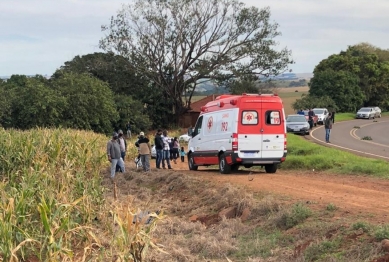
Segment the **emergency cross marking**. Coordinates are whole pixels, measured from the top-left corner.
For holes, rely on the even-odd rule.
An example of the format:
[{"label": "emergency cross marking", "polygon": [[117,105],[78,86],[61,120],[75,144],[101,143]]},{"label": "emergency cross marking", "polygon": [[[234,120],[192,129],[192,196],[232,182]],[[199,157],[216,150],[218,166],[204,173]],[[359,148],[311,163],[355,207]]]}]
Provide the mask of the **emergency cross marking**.
[{"label": "emergency cross marking", "polygon": [[208,126],[208,130],[209,132],[212,128],[213,124],[213,117],[211,117],[208,119],[207,128]]},{"label": "emergency cross marking", "polygon": [[247,122],[251,122],[254,118],[254,115],[251,113],[246,113],[244,117]]}]

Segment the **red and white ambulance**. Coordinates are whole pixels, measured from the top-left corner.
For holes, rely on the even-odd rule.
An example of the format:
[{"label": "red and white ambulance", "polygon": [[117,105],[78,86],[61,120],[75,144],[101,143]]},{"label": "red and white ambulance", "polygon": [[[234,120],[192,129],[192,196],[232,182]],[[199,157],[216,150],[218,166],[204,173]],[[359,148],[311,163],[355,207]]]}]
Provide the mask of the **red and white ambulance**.
[{"label": "red and white ambulance", "polygon": [[252,94],[243,94],[241,95],[221,95],[201,108],[201,112],[194,129],[188,147],[188,164],[190,170],[197,170],[199,166],[219,165],[220,172],[226,174],[236,170],[241,166],[248,168],[255,166],[264,166],[267,173],[275,173],[277,169],[278,164],[285,161],[287,152],[285,116],[283,105],[281,98],[276,95]]}]

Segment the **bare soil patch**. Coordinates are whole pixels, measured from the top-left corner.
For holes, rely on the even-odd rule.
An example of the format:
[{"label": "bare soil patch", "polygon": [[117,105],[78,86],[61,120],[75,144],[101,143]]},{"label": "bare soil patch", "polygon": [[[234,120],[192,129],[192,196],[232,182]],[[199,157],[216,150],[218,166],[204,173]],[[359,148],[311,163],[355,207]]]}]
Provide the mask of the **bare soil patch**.
[{"label": "bare soil patch", "polygon": [[[199,171],[188,171],[187,163],[172,164],[173,170],[153,169],[150,173],[136,172],[133,163],[128,164],[129,173],[117,175],[118,199],[113,199],[112,186],[106,173],[104,182],[108,189],[107,201],[132,205],[140,209],[149,211],[164,210],[166,217],[158,227],[154,235],[154,240],[162,245],[169,254],[162,254],[152,249],[147,257],[152,261],[219,261],[254,261],[315,261],[315,257],[323,255],[322,244],[335,246],[325,252],[333,254],[341,250],[348,261],[382,261],[373,259],[385,259],[385,255],[373,235],[352,225],[357,222],[381,225],[387,223],[388,213],[389,181],[368,177],[339,175],[311,172],[288,172],[280,170],[275,174],[267,174],[261,171],[240,170],[235,174],[221,176],[216,167],[210,168],[199,167]],[[285,217],[298,202],[315,213],[299,226],[285,227]],[[220,212],[228,212],[234,209],[234,215],[228,219],[220,216]],[[249,209],[247,217],[243,220],[242,216]],[[156,164],[152,160],[152,168]]]}]

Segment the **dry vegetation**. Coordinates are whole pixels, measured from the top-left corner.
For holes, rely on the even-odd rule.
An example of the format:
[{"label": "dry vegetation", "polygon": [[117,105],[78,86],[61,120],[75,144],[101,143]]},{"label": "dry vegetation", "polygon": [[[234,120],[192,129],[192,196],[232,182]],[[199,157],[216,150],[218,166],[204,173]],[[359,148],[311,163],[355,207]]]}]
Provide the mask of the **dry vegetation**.
[{"label": "dry vegetation", "polygon": [[[127,174],[118,176],[119,196],[116,202],[129,204],[141,211],[153,211],[162,210],[166,217],[160,221],[153,235],[153,239],[164,252],[151,248],[147,256],[147,261],[369,261],[385,255],[382,251],[380,241],[388,235],[389,228],[372,225],[351,217],[340,219],[337,206],[330,204],[324,209],[310,202],[295,202],[284,197],[262,192],[251,192],[245,188],[236,185],[207,183],[182,171],[166,171],[146,173],[132,171]],[[237,212],[229,218],[218,216],[227,209],[233,209]],[[115,202],[111,191],[106,191],[108,202]],[[107,173],[104,184],[111,189]],[[248,210],[250,211],[247,219],[243,214]]]}]

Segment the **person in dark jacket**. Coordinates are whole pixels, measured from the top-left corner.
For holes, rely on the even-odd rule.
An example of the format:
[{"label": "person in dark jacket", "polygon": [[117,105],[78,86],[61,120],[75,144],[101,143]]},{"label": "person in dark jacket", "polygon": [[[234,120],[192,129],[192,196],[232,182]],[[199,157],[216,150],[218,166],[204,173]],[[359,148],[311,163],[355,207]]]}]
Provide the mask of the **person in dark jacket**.
[{"label": "person in dark jacket", "polygon": [[330,135],[332,127],[333,122],[332,121],[332,115],[330,112],[328,116],[324,121],[325,129],[325,139],[327,143],[330,143]]},{"label": "person in dark jacket", "polygon": [[334,123],[335,121],[335,111],[333,111],[331,115],[332,122]]},{"label": "person in dark jacket", "polygon": [[162,136],[162,130],[160,129],[159,128],[155,136],[154,141],[156,152],[156,168],[158,169],[162,168],[160,167],[162,160],[164,146],[164,142]]},{"label": "person in dark jacket", "polygon": [[310,108],[308,114],[308,123],[309,121],[310,129],[311,129],[313,128],[314,120],[313,120],[315,116],[315,114],[313,110],[311,109],[313,108]]},{"label": "person in dark jacket", "polygon": [[120,146],[118,140],[118,135],[115,131],[112,136],[112,139],[108,141],[107,146],[107,153],[108,159],[111,163],[111,175],[110,177],[112,182],[114,182],[114,180],[116,172],[116,165],[118,164],[123,173],[125,172],[125,168],[123,160],[121,156]]}]

